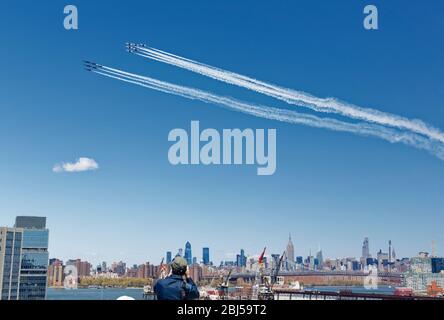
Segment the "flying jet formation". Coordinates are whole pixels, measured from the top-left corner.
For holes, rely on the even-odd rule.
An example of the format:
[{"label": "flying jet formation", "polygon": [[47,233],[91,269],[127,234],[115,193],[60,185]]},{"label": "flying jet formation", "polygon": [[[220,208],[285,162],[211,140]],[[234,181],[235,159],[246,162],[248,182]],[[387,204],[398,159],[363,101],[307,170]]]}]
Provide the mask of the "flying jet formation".
[{"label": "flying jet formation", "polygon": [[102,65],[97,64],[97,63],[85,60],[82,62],[84,62],[84,66],[85,70],[89,71],[96,70],[97,70],[103,67]]},{"label": "flying jet formation", "polygon": [[139,48],[145,48],[147,47],[146,44],[140,43],[139,44],[127,42],[126,44],[127,52],[132,53],[139,52]]}]

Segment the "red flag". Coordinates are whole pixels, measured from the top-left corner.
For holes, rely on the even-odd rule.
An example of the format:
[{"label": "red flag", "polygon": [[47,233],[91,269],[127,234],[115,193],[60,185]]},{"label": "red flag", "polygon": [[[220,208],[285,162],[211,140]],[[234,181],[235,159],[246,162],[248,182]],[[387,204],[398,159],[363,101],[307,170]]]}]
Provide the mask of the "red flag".
[{"label": "red flag", "polygon": [[262,253],[259,258],[258,262],[260,263],[258,264],[262,264],[263,262],[264,257],[266,249],[266,247],[265,247]]}]

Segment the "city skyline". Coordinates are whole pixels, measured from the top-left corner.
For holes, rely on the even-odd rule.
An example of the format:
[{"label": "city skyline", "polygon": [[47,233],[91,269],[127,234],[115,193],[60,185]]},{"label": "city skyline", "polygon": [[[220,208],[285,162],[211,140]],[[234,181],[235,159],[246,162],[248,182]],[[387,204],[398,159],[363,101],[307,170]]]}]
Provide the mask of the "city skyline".
[{"label": "city skyline", "polygon": [[[63,4],[19,0],[8,4],[8,10],[0,10],[0,20],[8,27],[0,28],[0,35],[9,48],[0,53],[0,87],[0,149],[5,154],[0,159],[0,225],[10,225],[12,217],[19,215],[46,216],[51,233],[49,254],[65,260],[79,258],[93,262],[126,260],[130,265],[148,260],[158,264],[168,249],[174,253],[189,240],[198,257],[203,247],[210,247],[212,261],[234,260],[242,247],[248,255],[257,255],[267,245],[267,253],[282,254],[291,232],[296,257],[314,254],[320,243],[324,257],[360,256],[363,237],[369,237],[373,256],[392,239],[398,257],[415,255],[420,251],[428,251],[435,240],[438,254],[444,255],[443,215],[444,163],[426,152],[376,139],[256,118],[242,114],[92,75],[83,69],[82,60],[89,59],[137,73],[264,105],[302,111],[298,106],[288,106],[281,101],[127,53],[125,42],[136,42],[281,86],[310,93],[317,97],[334,97],[355,104],[422,121],[441,130],[444,126],[442,83],[444,78],[443,43],[437,40],[436,31],[444,29],[443,3],[424,4],[393,1],[379,3],[381,29],[371,32],[363,28],[363,3],[312,1],[265,4],[249,0],[235,3],[197,1],[191,6],[185,3],[118,3],[108,6],[92,1],[78,0],[79,30],[64,30]],[[202,127],[220,130],[232,128],[276,129],[277,166],[274,175],[260,178],[252,166],[173,166],[168,160],[168,133],[175,128],[188,128],[192,121],[199,121]]]},{"label": "city skyline", "polygon": [[[421,253],[426,252],[436,256],[440,256],[440,251],[436,245],[436,241],[432,240],[429,248],[425,247],[410,255],[395,255],[395,246],[392,240],[385,240],[385,246],[373,246],[370,237],[363,237],[361,247],[354,251],[360,251],[362,254],[343,254],[335,256],[331,255],[324,255],[325,248],[318,243],[318,249],[313,249],[315,246],[307,248],[302,251],[294,250],[298,247],[293,244],[292,235],[290,232],[288,238],[286,245],[281,248],[274,251],[270,247],[266,247],[266,252],[265,256],[272,257],[277,254],[280,255],[283,249],[287,259],[294,262],[299,258],[303,259],[313,257],[319,259],[319,254],[326,259],[342,259],[346,258],[363,259],[371,258],[375,259],[380,254],[386,251],[387,257],[391,260],[392,257],[401,259],[414,257]],[[210,258],[214,256],[212,248],[207,242],[198,250],[194,247],[195,252],[201,252],[201,255],[192,255],[193,246],[190,241],[186,241],[183,247],[179,246],[176,253],[170,249],[166,249],[163,254],[157,261],[149,254],[143,259],[135,261],[129,260],[124,257],[116,258],[100,259],[98,254],[92,254],[90,253],[71,256],[65,254],[55,255],[51,253],[51,240],[48,245],[49,259],[71,263],[69,262],[80,260],[90,263],[92,268],[98,265],[108,264],[113,264],[123,262],[128,266],[136,265],[148,262],[154,265],[164,261],[168,264],[177,255],[183,256],[189,265],[193,264],[196,258],[197,263],[204,263],[205,250]],[[215,267],[224,262],[231,262],[238,263],[240,256],[238,252],[245,255],[245,260],[251,257],[258,257],[262,250],[260,246],[257,251],[249,251],[244,249],[244,247],[239,247],[237,252],[233,251],[225,253],[221,259],[217,260],[209,260]],[[30,221],[34,221],[31,219],[41,219],[41,217],[27,216],[17,216],[20,217],[25,217]],[[8,228],[8,224],[0,224],[0,227],[4,227]],[[47,223],[46,217],[44,217],[45,221],[45,227]],[[216,252],[224,251],[222,249],[216,250]],[[381,240],[375,242],[381,244]]]},{"label": "city skyline", "polygon": [[[286,247],[276,251],[273,251],[267,248],[265,256],[270,257],[275,254],[281,255],[284,250],[287,259],[291,261],[297,261],[297,258],[302,257],[303,260],[307,257],[313,257],[319,260],[319,253],[323,260],[332,259],[330,260],[349,258],[353,258],[358,260],[362,258],[371,258],[376,259],[380,253],[384,253],[388,255],[389,259],[399,259],[415,257],[422,252],[427,252],[440,257],[439,251],[436,251],[436,247],[432,241],[429,248],[424,248],[420,250],[412,255],[400,255],[392,256],[396,249],[391,240],[387,240],[385,246],[379,247],[372,249],[371,240],[367,237],[363,237],[363,243],[358,251],[363,254],[345,254],[337,256],[324,255],[325,249],[318,244],[318,249],[309,249],[304,253],[293,252],[293,260],[289,259],[288,251],[290,247],[287,243]],[[137,261],[129,261],[123,258],[106,260],[88,259],[82,256],[66,258],[61,258],[61,256],[54,257],[50,254],[50,258],[65,261],[69,261],[77,259],[83,260],[91,263],[92,267],[99,265],[116,263],[124,261],[127,266],[137,265],[148,262],[154,265],[158,265],[162,260],[168,264],[168,257],[170,254],[171,262],[174,256],[182,254],[189,264],[193,264],[193,259],[196,258],[199,264],[205,262],[203,250],[207,248],[210,258],[212,254],[211,246],[206,246],[199,248],[198,252],[203,252],[199,255],[193,255],[185,258],[186,246],[189,243],[193,249],[194,247],[188,240],[184,247],[177,249],[178,253],[172,254],[172,250],[166,250],[163,255],[157,260],[148,258]],[[239,247],[237,252],[230,253],[226,259],[218,260],[209,260],[214,266],[218,266],[224,262],[232,262],[237,263],[239,256],[239,252],[244,253],[246,259],[253,257],[258,257],[263,249],[261,249],[257,252],[247,252],[243,247]],[[368,255],[364,255],[364,250],[367,250]],[[363,249],[367,243],[367,249]]]},{"label": "city skyline", "polygon": [[[228,287],[230,276],[242,281],[263,278],[267,273],[273,283],[277,283],[281,286],[296,279],[305,280],[311,278],[319,284],[339,282],[356,284],[363,281],[365,289],[370,289],[366,284],[371,275],[374,280],[404,286],[395,289],[394,295],[419,293],[434,297],[440,295],[444,281],[444,257],[438,257],[433,243],[432,254],[422,251],[415,256],[397,259],[392,241],[388,240],[388,252],[378,251],[376,256],[371,255],[370,240],[367,236],[362,243],[362,254],[360,258],[352,257],[329,259],[324,259],[320,245],[315,255],[310,254],[305,258],[301,256],[295,256],[291,233],[284,253],[266,255],[266,246],[260,255],[248,256],[242,248],[236,256],[236,260],[221,262],[219,266],[210,263],[210,247],[202,247],[202,261],[198,262],[197,258],[192,255],[192,244],[187,240],[184,249],[180,247],[176,256],[183,254],[188,266],[190,277],[195,281],[202,284],[228,274],[226,281]],[[150,285],[157,279],[163,279],[175,265],[164,265],[164,257],[159,264],[147,262],[130,265],[123,261],[108,263],[103,261],[95,267],[88,261],[77,258],[65,261],[55,258],[48,259],[49,230],[46,226],[46,217],[26,216],[16,216],[14,227],[0,227],[0,300],[43,300],[47,298],[47,288],[89,289],[107,286],[143,286],[144,296],[149,294]],[[171,263],[171,251],[165,251],[167,263]]]}]

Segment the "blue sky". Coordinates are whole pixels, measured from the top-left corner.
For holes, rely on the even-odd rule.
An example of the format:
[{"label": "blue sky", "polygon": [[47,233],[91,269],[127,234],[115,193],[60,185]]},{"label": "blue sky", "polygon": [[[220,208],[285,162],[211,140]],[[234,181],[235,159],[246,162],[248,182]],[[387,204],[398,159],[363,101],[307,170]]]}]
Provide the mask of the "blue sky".
[{"label": "blue sky", "polygon": [[[84,71],[80,61],[86,59],[168,81],[273,106],[282,106],[278,101],[165,65],[130,55],[124,49],[125,41],[143,42],[157,48],[263,80],[323,97],[336,97],[351,103],[422,120],[444,130],[443,88],[444,78],[443,44],[440,32],[444,27],[442,2],[373,1],[380,13],[380,31],[367,31],[362,28],[364,1],[308,1],[276,2],[250,1],[166,1],[155,3],[136,1],[118,2],[74,1],[79,10],[79,31],[66,31],[63,27],[63,1],[3,1],[0,5],[0,37],[3,44],[0,59],[0,225],[12,225],[16,215],[43,215],[48,217],[51,256],[66,259],[80,257],[94,262],[124,260],[129,263],[158,262],[167,249],[174,252],[190,240],[195,255],[200,259],[202,246],[210,246],[212,260],[229,259],[243,247],[249,254],[258,254],[266,244],[271,252],[282,252],[291,231],[297,255],[306,255],[321,245],[325,256],[359,256],[363,237],[369,236],[372,254],[392,240],[398,256],[411,256],[422,250],[430,250],[431,241],[435,239],[439,254],[444,254],[443,216],[444,162],[423,151],[375,139],[261,119],[100,77]],[[277,171],[272,177],[257,176],[255,166],[171,166],[168,161],[168,132],[174,128],[189,128],[190,120],[199,120],[202,128],[277,128]],[[100,166],[100,170],[80,173],[53,173],[55,163],[73,161],[82,156],[94,158]]]}]

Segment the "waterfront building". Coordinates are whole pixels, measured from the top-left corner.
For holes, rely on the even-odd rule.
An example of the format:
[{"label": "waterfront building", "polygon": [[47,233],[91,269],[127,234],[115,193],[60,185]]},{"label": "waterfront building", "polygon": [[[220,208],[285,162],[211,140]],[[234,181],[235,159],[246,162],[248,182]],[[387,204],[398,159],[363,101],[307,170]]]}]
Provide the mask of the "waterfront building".
[{"label": "waterfront building", "polygon": [[440,287],[444,287],[444,274],[443,270],[438,273],[432,271],[437,271],[436,269],[434,270],[432,260],[433,258],[429,256],[427,252],[420,252],[418,256],[410,259],[410,266],[408,270],[404,275],[405,285],[410,288],[419,293],[426,292],[427,286],[434,282]]},{"label": "waterfront building", "polygon": [[49,260],[48,251],[48,240],[49,232],[46,228],[46,217],[33,217],[21,216],[16,218],[15,224],[13,228],[4,227],[0,228],[0,300],[43,300],[46,296],[48,264]]},{"label": "waterfront building", "polygon": [[83,261],[80,259],[71,259],[66,262],[66,266],[73,266],[76,268],[78,279],[80,279],[91,276],[91,272],[92,264],[87,261]]},{"label": "waterfront building", "polygon": [[120,276],[124,276],[126,272],[126,263],[122,261],[118,261],[120,262],[113,262],[112,266],[111,267],[111,271],[118,274]]},{"label": "waterfront building", "polygon": [[64,283],[63,284],[64,278],[64,268],[63,261],[62,261],[58,259],[51,259],[49,264],[48,271],[48,286],[55,287],[62,287]]}]

